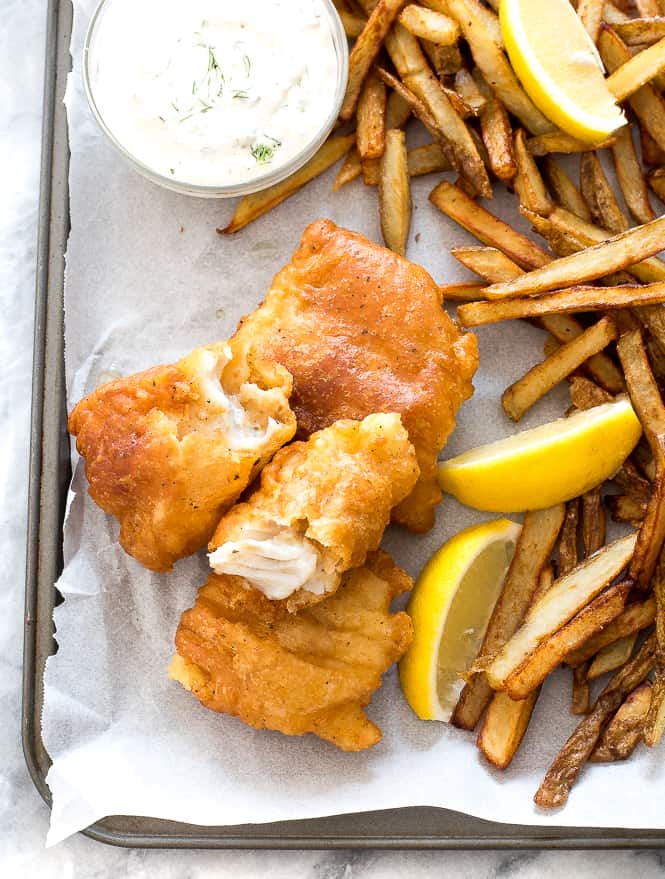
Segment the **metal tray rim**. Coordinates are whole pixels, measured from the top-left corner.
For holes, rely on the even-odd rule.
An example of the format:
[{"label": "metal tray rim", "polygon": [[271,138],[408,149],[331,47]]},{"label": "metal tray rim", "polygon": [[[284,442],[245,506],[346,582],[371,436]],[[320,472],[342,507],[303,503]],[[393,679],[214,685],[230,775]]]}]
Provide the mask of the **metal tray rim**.
[{"label": "metal tray rim", "polygon": [[[62,505],[53,504],[51,496],[57,486],[57,453],[55,439],[46,432],[56,406],[46,389],[52,379],[56,390],[63,389],[62,293],[65,249],[68,230],[68,168],[67,125],[62,101],[69,64],[69,37],[73,12],[69,0],[48,0],[40,195],[35,304],[34,354],[25,599],[23,697],[21,730],[24,758],[33,783],[48,806],[52,800],[45,780],[48,758],[41,739],[41,700],[40,678],[44,668],[38,657],[45,634],[38,624],[52,623],[57,561],[52,550],[61,537]],[[441,814],[443,832],[439,835],[394,833],[389,836],[325,832],[310,836],[300,831],[313,821],[281,822],[276,825],[263,825],[261,835],[247,834],[248,825],[232,828],[212,828],[192,827],[189,835],[159,829],[170,824],[153,818],[153,832],[108,828],[105,818],[81,832],[94,840],[111,845],[129,847],[231,849],[478,849],[608,849],[665,847],[665,831],[588,828],[521,827],[534,833],[520,836],[513,827],[440,810],[429,809]],[[445,815],[457,815],[468,820],[470,826],[478,822],[493,832],[469,832],[454,836],[445,836]],[[56,535],[46,530],[54,518],[59,516],[60,529]],[[229,835],[214,835],[215,831],[227,830]],[[44,603],[50,614],[45,620]],[[295,832],[281,832],[290,826]],[[383,813],[364,813],[366,817]],[[398,813],[412,810],[389,810]]]}]

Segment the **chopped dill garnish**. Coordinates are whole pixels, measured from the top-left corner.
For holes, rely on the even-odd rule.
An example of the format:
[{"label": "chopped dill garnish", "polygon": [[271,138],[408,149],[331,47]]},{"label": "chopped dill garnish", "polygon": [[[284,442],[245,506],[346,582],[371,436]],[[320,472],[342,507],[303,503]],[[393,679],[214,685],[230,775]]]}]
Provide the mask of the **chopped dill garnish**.
[{"label": "chopped dill garnish", "polygon": [[192,92],[191,90],[192,95],[194,95],[196,91],[197,85],[196,81],[194,80],[192,83]]},{"label": "chopped dill garnish", "polygon": [[240,91],[234,91],[232,95],[233,98],[236,99],[242,100],[246,100],[250,97],[246,91],[238,90]]},{"label": "chopped dill garnish", "polygon": [[215,70],[220,70],[219,65],[217,61],[212,47],[208,45],[208,72]]},{"label": "chopped dill garnish", "polygon": [[252,156],[258,164],[267,164],[272,160],[275,148],[265,144],[257,144],[252,147],[250,152]]},{"label": "chopped dill garnish", "polygon": [[181,112],[179,110],[179,109],[175,103],[176,102],[171,102],[171,105],[176,112],[177,113]]},{"label": "chopped dill garnish", "polygon": [[193,114],[191,113],[190,113],[185,116],[179,119],[180,124],[181,123],[191,118]]},{"label": "chopped dill garnish", "polygon": [[264,133],[264,136],[270,140],[274,143],[276,147],[280,147],[282,145],[281,141],[271,136]]},{"label": "chopped dill garnish", "polygon": [[173,175],[175,174],[175,170],[172,168],[168,169],[170,170],[170,174]]},{"label": "chopped dill garnish", "polygon": [[251,68],[251,62],[250,58],[246,55],[244,55],[243,60],[245,68],[246,76],[248,77],[250,76]]}]

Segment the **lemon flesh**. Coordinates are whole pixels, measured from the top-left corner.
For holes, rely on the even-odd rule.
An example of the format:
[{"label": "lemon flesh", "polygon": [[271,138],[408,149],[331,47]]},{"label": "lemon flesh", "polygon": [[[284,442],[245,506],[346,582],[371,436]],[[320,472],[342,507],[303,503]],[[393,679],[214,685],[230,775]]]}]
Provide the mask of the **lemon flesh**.
[{"label": "lemon flesh", "polygon": [[400,684],[410,706],[421,719],[448,721],[464,684],[461,674],[467,670],[478,654],[490,616],[514,553],[521,526],[507,519],[501,519],[470,527],[458,533],[440,548],[426,565],[416,583],[407,608],[414,626],[414,638],[411,646],[399,664]]},{"label": "lemon flesh", "polygon": [[597,145],[627,121],[607,86],[601,60],[591,39],[568,0],[500,0],[499,15],[502,35],[510,61],[526,92],[543,114],[565,132],[585,142]]},{"label": "lemon flesh", "polygon": [[578,496],[612,476],[636,446],[641,434],[641,425],[628,399],[621,398],[614,402],[601,405],[514,435],[505,439],[470,450],[439,465],[439,482],[442,490],[453,495],[464,504],[476,509],[494,512],[513,512],[542,509]]}]

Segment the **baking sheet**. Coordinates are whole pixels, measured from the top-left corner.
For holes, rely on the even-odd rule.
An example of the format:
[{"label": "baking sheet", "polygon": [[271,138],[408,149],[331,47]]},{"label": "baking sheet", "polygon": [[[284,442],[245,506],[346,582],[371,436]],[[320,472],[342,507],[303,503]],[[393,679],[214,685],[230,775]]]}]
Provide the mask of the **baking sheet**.
[{"label": "baking sheet", "polygon": [[[372,715],[387,733],[382,744],[367,755],[336,755],[327,745],[246,730],[237,721],[208,714],[162,675],[173,637],[158,630],[174,629],[179,610],[190,603],[203,568],[196,559],[182,564],[174,578],[150,577],[141,592],[138,567],[117,554],[107,519],[80,495],[72,505],[66,551],[71,563],[60,585],[68,600],[55,615],[61,649],[48,670],[44,736],[55,763],[49,780],[54,792],[54,839],[104,814],[133,812],[216,824],[429,802],[514,821],[545,822],[530,806],[530,796],[548,759],[568,733],[567,688],[554,680],[543,698],[523,751],[507,776],[494,779],[479,760],[466,735],[441,726],[418,723],[402,705],[393,674],[373,704]],[[270,275],[287,259],[305,222],[322,214],[377,238],[374,195],[360,188],[331,197],[328,180],[322,180],[236,238],[219,240],[212,229],[231,207],[192,201],[159,191],[124,168],[100,140],[79,99],[73,106],[72,235],[68,257],[68,384],[74,396],[106,376],[164,360],[233,328],[237,316],[261,298]],[[506,339],[494,329],[481,333],[482,374],[476,397],[464,410],[450,451],[512,430],[499,413],[497,390],[539,355],[542,338],[528,327],[513,327]],[[597,815],[593,800],[608,804],[624,769],[637,794],[656,769],[644,761],[627,766],[595,769],[576,792],[569,808],[547,822],[658,826],[659,816],[636,814],[637,802],[617,809]],[[425,203],[430,181],[418,181],[411,258],[422,262],[441,280],[462,274],[446,258],[442,246],[466,238]],[[389,535],[388,546],[413,573],[443,537],[477,517],[447,501],[437,531],[423,540]],[[98,619],[103,628],[115,629],[121,650],[101,649],[87,623]],[[562,401],[551,400],[530,416],[533,423],[560,413]],[[295,791],[290,770],[296,761],[308,783]],[[543,736],[556,713],[563,714],[555,741]],[[96,553],[86,555],[79,548],[93,536]],[[519,356],[508,370],[505,357],[517,351]],[[519,798],[527,817],[512,805]],[[244,273],[251,254],[251,278]],[[133,744],[144,746],[145,761]],[[541,733],[544,748],[534,748]]]}]

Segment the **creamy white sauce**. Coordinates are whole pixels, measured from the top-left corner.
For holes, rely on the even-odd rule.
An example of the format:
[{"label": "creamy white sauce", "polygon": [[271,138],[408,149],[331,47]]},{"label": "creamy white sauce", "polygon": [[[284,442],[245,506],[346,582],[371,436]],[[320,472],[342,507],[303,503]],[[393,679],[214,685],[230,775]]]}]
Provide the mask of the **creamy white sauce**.
[{"label": "creamy white sauce", "polygon": [[227,541],[209,555],[210,565],[217,574],[230,574],[242,577],[264,593],[270,599],[284,599],[300,589],[319,595],[332,590],[336,578],[334,574],[324,570],[320,555],[314,543],[293,529],[263,524],[244,529],[236,541]]},{"label": "creamy white sauce", "polygon": [[214,186],[249,181],[283,165],[300,152],[323,126],[332,108],[338,66],[329,17],[321,0],[108,0],[91,41],[88,63],[90,87],[97,109],[112,135],[135,159],[166,177],[194,184]]},{"label": "creamy white sauce", "polygon": [[223,432],[228,447],[234,450],[254,450],[268,440],[279,426],[272,416],[268,418],[265,427],[255,421],[240,402],[236,395],[226,393],[221,383],[220,377],[225,366],[232,358],[230,348],[225,346],[222,354],[216,356],[211,350],[200,349],[197,371],[202,393],[205,398],[205,407],[201,409],[199,416],[209,429]]}]

